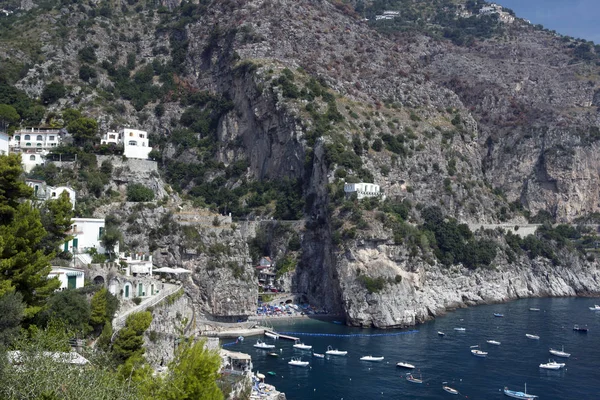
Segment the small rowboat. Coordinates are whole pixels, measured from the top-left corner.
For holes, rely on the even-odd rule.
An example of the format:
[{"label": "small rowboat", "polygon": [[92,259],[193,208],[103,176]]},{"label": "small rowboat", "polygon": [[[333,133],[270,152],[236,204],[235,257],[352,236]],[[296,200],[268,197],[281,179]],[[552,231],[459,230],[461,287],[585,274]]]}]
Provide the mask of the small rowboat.
[{"label": "small rowboat", "polygon": [[445,336],[445,333],[441,331],[439,331],[436,333],[440,336]]},{"label": "small rowboat", "polygon": [[454,395],[458,395],[460,393],[457,390],[448,386],[444,385],[443,388],[443,390],[449,393]]},{"label": "small rowboat", "polygon": [[494,345],[501,345],[501,342],[493,340],[487,340],[486,343]]},{"label": "small rowboat", "polygon": [[457,331],[462,332],[466,331],[466,328],[462,327],[455,327],[454,330]]},{"label": "small rowboat", "polygon": [[494,313],[494,315],[493,313],[494,317],[504,317],[504,314],[500,313]]},{"label": "small rowboat", "polygon": [[274,376],[278,375],[275,373],[277,372],[271,371],[270,371],[266,373],[269,375]]},{"label": "small rowboat", "polygon": [[416,378],[411,374],[409,374],[406,376],[406,380],[413,383],[422,384],[424,380]]},{"label": "small rowboat", "polygon": [[538,340],[541,338],[537,335],[529,334],[526,334],[526,337],[529,339]]},{"label": "small rowboat", "polygon": [[409,369],[413,369],[416,367],[412,364],[411,364],[403,362],[398,362],[397,365],[397,367],[405,368]]},{"label": "small rowboat", "polygon": [[385,360],[383,356],[379,357],[368,356],[364,356],[359,359],[362,361],[366,361],[377,362]]},{"label": "small rowboat", "polygon": [[278,353],[274,352],[269,352],[267,355],[271,357],[280,357],[280,355]]},{"label": "small rowboat", "polygon": [[313,356],[319,358],[325,358],[325,355],[324,354],[314,353],[313,352]]}]

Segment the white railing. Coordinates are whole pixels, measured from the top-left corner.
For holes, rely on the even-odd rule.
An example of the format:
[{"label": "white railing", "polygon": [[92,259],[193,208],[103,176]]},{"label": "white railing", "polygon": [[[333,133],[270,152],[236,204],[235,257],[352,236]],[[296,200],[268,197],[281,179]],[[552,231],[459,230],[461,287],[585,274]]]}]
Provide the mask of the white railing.
[{"label": "white railing", "polygon": [[112,322],[113,328],[113,334],[119,330],[124,327],[126,319],[130,314],[146,310],[149,307],[151,307],[157,304],[163,300],[168,296],[176,292],[183,287],[181,285],[170,285],[166,289],[162,290],[156,295],[144,301],[138,305],[126,311],[122,314],[115,317]]}]

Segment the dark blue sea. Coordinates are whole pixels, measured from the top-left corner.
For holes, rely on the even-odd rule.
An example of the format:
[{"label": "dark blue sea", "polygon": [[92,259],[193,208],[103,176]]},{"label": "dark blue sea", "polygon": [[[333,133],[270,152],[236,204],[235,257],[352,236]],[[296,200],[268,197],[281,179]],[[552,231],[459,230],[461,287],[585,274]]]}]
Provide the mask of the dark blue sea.
[{"label": "dark blue sea", "polygon": [[[328,345],[349,352],[346,357],[329,356],[325,359],[313,358],[310,352],[293,349],[291,341],[260,338],[275,345],[281,358],[268,357],[266,351],[252,348],[258,337],[249,337],[244,341],[227,348],[251,354],[255,372],[259,371],[267,376],[266,381],[286,393],[288,400],[309,399],[338,399],[348,400],[381,399],[445,399],[457,398],[480,399],[507,399],[501,392],[502,387],[523,391],[526,382],[528,393],[537,395],[541,400],[600,399],[600,312],[590,311],[588,307],[600,303],[600,299],[572,298],[528,299],[503,304],[480,306],[457,310],[435,320],[409,330],[380,330],[352,328],[328,322],[309,320],[272,324],[278,332],[293,332],[306,344],[312,345],[315,352],[324,353]],[[402,361],[416,365],[413,375],[423,378],[423,385],[405,381],[406,370],[396,367],[396,363]],[[558,371],[539,370],[539,364],[547,362],[549,358],[566,363],[566,369]],[[555,357],[548,352],[551,347],[559,349],[563,346],[572,356],[566,360]],[[299,357],[311,363],[309,368],[292,367],[287,364],[291,357]],[[486,359],[471,355],[470,347],[476,345],[490,353]],[[384,356],[385,360],[378,364],[358,360],[363,355]],[[452,395],[441,390],[443,381],[459,391],[460,395]],[[392,334],[388,336],[352,336],[348,337],[316,336],[311,334],[363,335]],[[589,328],[588,334],[572,331],[575,324]],[[526,333],[540,335],[539,341],[526,338]],[[502,342],[500,346],[486,344],[491,339]],[[465,327],[465,332],[454,331],[454,327]],[[447,336],[439,337],[437,331],[444,331]],[[503,313],[504,317],[494,317],[493,313]],[[277,376],[267,375],[268,371],[276,372]],[[529,311],[537,307],[541,311]]]}]

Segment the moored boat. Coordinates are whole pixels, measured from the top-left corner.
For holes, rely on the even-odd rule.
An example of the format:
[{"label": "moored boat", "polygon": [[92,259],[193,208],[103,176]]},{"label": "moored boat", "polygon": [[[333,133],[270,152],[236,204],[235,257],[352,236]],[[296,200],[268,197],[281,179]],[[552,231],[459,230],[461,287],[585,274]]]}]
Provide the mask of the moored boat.
[{"label": "moored boat", "polygon": [[558,350],[551,348],[550,348],[549,352],[554,355],[558,357],[567,358],[569,358],[571,354],[566,352],[564,352],[564,346],[562,346],[562,350]]},{"label": "moored boat", "polygon": [[374,357],[370,355],[368,356],[364,356],[359,359],[362,361],[366,361],[377,362],[385,360],[383,356],[378,357]]},{"label": "moored boat", "polygon": [[493,313],[494,317],[504,317],[504,314],[500,313],[494,313],[494,315]]},{"label": "moored boat", "polygon": [[471,349],[471,353],[475,356],[484,358],[487,357],[488,353],[488,352],[483,351],[479,349]]},{"label": "moored boat", "polygon": [[538,308],[529,308],[530,311],[540,311],[540,309]]},{"label": "moored boat", "polygon": [[553,360],[549,360],[548,363],[543,363],[539,365],[540,370],[541,369],[554,370],[558,370],[565,367],[566,364],[564,363],[558,363]]},{"label": "moored boat", "polygon": [[396,364],[397,366],[398,367],[410,369],[414,369],[416,367],[412,364],[403,362],[399,362]]},{"label": "moored boat", "polygon": [[339,356],[343,356],[347,355],[347,351],[341,351],[337,349],[334,349],[330,346],[328,346],[328,351],[327,349],[326,354],[331,355]]},{"label": "moored boat", "polygon": [[458,395],[459,394],[458,390],[455,389],[445,385],[443,386],[443,390],[449,393],[454,395]]},{"label": "moored boat", "polygon": [[415,378],[412,374],[408,374],[406,377],[406,380],[410,382],[415,383],[422,384],[423,382],[423,380],[418,378]]},{"label": "moored boat", "polygon": [[445,336],[445,333],[441,331],[439,331],[436,333],[440,336]]},{"label": "moored boat", "polygon": [[581,333],[586,333],[588,332],[588,328],[586,327],[581,327],[578,325],[574,325],[573,330]]},{"label": "moored boat", "polygon": [[526,383],[525,386],[525,390],[524,392],[509,390],[506,386],[504,389],[504,394],[509,397],[515,398],[523,400],[532,400],[536,398],[538,398],[538,396],[530,394],[527,393]]},{"label": "moored boat", "polygon": [[293,348],[294,348],[302,350],[311,350],[312,348],[312,346],[310,345],[306,345],[301,342],[299,342],[295,344],[294,343]]},{"label": "moored boat", "polygon": [[277,375],[276,372],[272,371],[268,371],[267,374],[272,376],[276,376]]},{"label": "moored boat", "polygon": [[275,348],[275,345],[268,344],[263,342],[259,340],[257,340],[256,344],[253,345],[253,347],[261,349],[271,349]]},{"label": "moored boat", "polygon": [[313,352],[313,356],[319,358],[325,358],[325,355],[324,354],[316,353]]},{"label": "moored boat", "polygon": [[526,334],[526,337],[529,339],[538,340],[541,338],[537,335],[531,334]]},{"label": "moored boat", "polygon": [[308,361],[302,361],[301,359],[293,358],[292,360],[288,362],[289,365],[302,367],[306,367],[310,364],[309,363]]},{"label": "moored boat", "polygon": [[466,328],[462,327],[455,327],[454,330],[457,331],[463,332],[466,331]]},{"label": "moored boat", "polygon": [[498,346],[501,345],[501,342],[494,340],[487,340],[486,343]]},{"label": "moored boat", "polygon": [[278,353],[274,352],[270,352],[266,355],[273,357],[280,357],[280,355]]},{"label": "moored boat", "polygon": [[594,305],[593,307],[589,307],[590,310],[595,311],[600,311],[600,305]]}]

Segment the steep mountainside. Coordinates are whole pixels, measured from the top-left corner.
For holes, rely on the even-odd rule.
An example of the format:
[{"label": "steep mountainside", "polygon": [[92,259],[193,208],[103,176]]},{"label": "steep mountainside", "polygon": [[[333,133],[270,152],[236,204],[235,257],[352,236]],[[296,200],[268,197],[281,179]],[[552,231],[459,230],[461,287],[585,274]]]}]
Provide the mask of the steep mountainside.
[{"label": "steep mountainside", "polygon": [[[500,22],[496,16],[479,17],[482,1],[453,2],[448,0],[351,2],[316,0],[242,0],[182,2],[120,1],[116,2],[33,2],[0,21],[4,39],[0,44],[4,72],[0,102],[12,103],[24,117],[28,108],[12,100],[25,93],[31,98],[41,97],[37,114],[29,112],[28,120],[60,125],[62,110],[72,106],[97,119],[102,130],[130,124],[149,130],[162,177],[196,208],[206,207],[242,219],[304,220],[300,251],[279,251],[298,266],[291,274],[295,291],[314,303],[347,316],[350,323],[383,327],[402,326],[422,321],[450,307],[529,296],[598,293],[598,267],[593,253],[594,229],[545,226],[537,236],[523,239],[494,230],[473,235],[462,223],[594,222],[600,206],[598,187],[598,139],[599,73],[595,46],[534,27],[518,18],[512,23]],[[243,288],[227,316],[250,313],[255,292],[236,265],[248,265],[249,248],[230,244],[231,252],[213,247],[223,240],[234,244],[249,237],[245,232],[188,231],[165,231],[159,241],[172,244],[160,258],[181,266],[185,261],[183,241],[202,238],[196,261],[187,264],[196,271],[192,293],[212,274],[214,283],[233,277]],[[384,202],[344,199],[343,182],[377,182],[388,199]],[[208,313],[219,308],[227,291],[222,286],[210,300],[211,288],[201,288]],[[373,17],[384,10],[399,10],[392,19],[374,21]],[[47,89],[52,81],[65,89],[59,96]],[[7,87],[23,90],[14,95]]]}]

